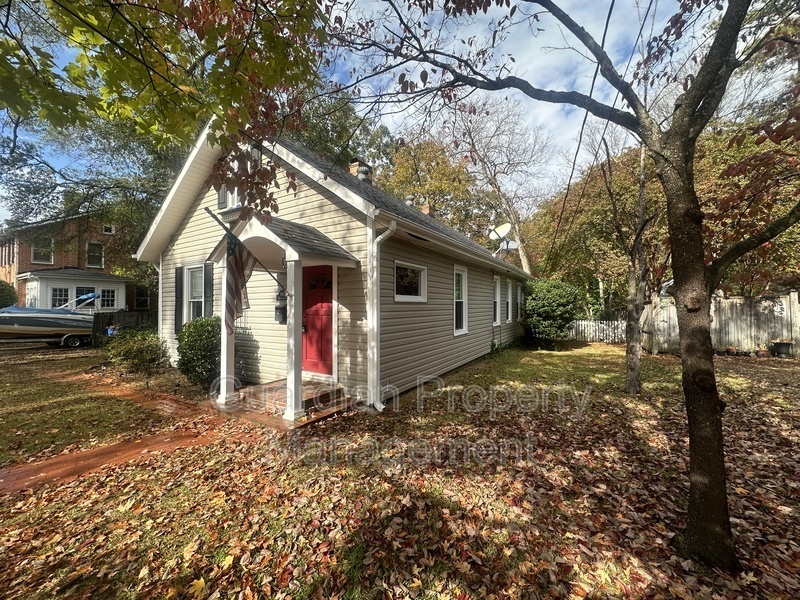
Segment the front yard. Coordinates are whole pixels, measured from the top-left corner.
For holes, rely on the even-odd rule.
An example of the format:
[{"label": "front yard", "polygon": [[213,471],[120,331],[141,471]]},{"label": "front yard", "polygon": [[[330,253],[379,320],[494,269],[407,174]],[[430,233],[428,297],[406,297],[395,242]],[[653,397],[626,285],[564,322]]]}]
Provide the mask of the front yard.
[{"label": "front yard", "polygon": [[[231,435],[205,447],[150,456],[59,487],[51,486],[0,498],[0,586],[6,597],[31,598],[59,595],[81,597],[346,598],[731,597],[797,597],[800,593],[800,467],[797,460],[800,418],[800,361],[718,357],[721,388],[728,404],[725,415],[731,511],[744,573],[719,574],[676,556],[668,542],[682,527],[688,484],[686,422],[682,404],[679,360],[664,356],[645,358],[645,394],[635,399],[622,395],[624,352],[618,347],[587,345],[564,353],[510,349],[445,377],[440,394],[432,382],[420,398],[413,392],[379,415],[356,412],[288,434],[274,434],[243,423],[229,426]],[[2,370],[0,387],[15,390],[12,400],[4,395],[4,413],[49,405],[50,388],[20,376]]]}]

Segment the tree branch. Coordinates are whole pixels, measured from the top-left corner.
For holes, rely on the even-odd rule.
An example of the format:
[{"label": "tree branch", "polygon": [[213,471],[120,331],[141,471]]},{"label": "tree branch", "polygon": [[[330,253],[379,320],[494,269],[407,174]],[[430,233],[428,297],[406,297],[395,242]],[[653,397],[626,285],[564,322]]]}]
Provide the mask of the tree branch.
[{"label": "tree branch", "polygon": [[680,106],[676,111],[672,126],[676,125],[688,132],[700,130],[706,125],[718,106],[725,88],[733,72],[738,66],[735,53],[740,30],[749,10],[751,0],[730,0],[726,11],[722,18],[711,46],[688,91],[682,96]]},{"label": "tree branch", "polygon": [[598,62],[600,67],[600,71],[605,80],[618,91],[629,105],[640,122],[644,123],[649,118],[647,109],[631,86],[617,71],[607,53],[586,30],[577,23],[565,12],[550,0],[523,0],[543,7],[585,46]]},{"label": "tree branch", "polygon": [[737,260],[748,252],[755,249],[779,235],[795,224],[800,223],[800,203],[799,201],[788,214],[774,221],[760,232],[731,246],[723,255],[708,265],[707,269],[709,285],[712,292],[718,286],[728,268]]}]

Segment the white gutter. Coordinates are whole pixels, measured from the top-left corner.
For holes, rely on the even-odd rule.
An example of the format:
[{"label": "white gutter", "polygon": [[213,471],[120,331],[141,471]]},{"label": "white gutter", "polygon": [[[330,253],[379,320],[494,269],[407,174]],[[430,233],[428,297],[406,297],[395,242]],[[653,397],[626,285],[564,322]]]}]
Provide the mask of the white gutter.
[{"label": "white gutter", "polygon": [[377,209],[374,217],[382,216],[391,219],[393,223],[400,222],[404,229],[445,248],[458,249],[462,254],[466,254],[475,262],[513,275],[522,280],[528,280],[532,277],[514,265],[493,257],[485,255],[466,245],[443,235],[431,229],[426,228],[414,222]]},{"label": "white gutter", "polygon": [[368,342],[368,367],[367,371],[368,403],[381,411],[385,408],[382,402],[382,397],[380,379],[380,245],[395,233],[397,226],[395,219],[389,222],[388,229],[375,238],[375,222],[371,217],[368,221],[367,233],[368,237],[368,257],[367,261],[368,273],[368,295],[367,310]]}]

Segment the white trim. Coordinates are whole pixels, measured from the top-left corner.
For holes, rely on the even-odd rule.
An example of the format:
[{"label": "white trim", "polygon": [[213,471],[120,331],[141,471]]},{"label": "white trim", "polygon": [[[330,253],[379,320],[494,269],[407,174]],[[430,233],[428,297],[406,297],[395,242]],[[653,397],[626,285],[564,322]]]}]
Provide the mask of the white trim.
[{"label": "white trim", "polygon": [[376,208],[363,198],[346,187],[338,183],[321,171],[294,154],[280,144],[280,139],[270,145],[262,144],[263,148],[299,170],[305,175],[349,204],[366,216],[372,218]]},{"label": "white trim", "polygon": [[512,280],[507,278],[506,281],[506,293],[505,312],[506,310],[505,319],[505,323],[512,323],[512,310],[513,306],[512,297]]},{"label": "white trim", "polygon": [[[200,134],[193,148],[160,208],[151,225],[145,237],[139,246],[135,254],[135,258],[140,261],[149,259],[142,258],[146,253],[157,230],[158,230],[162,220],[171,207],[179,190],[183,188],[183,182],[190,170],[191,171],[195,161],[202,150],[215,150],[207,142],[207,138],[210,131],[211,121],[209,122]],[[220,149],[216,148],[216,154],[220,154]],[[162,252],[165,246],[163,246],[157,250]],[[193,201],[197,198],[194,195],[191,199]]]},{"label": "white trim", "polygon": [[[468,270],[465,266],[454,264],[453,273],[453,333],[454,337],[464,335],[468,333],[468,299],[469,293]],[[456,304],[455,291],[455,278],[459,272],[462,276],[462,287],[463,317],[463,329],[456,329],[456,317],[455,308]]]},{"label": "white trim", "polygon": [[382,400],[381,367],[380,321],[381,307],[381,279],[380,274],[381,268],[380,247],[383,242],[394,234],[396,230],[396,221],[391,221],[386,230],[376,237],[374,218],[367,217],[366,229],[367,247],[367,341],[367,404],[383,410]]},{"label": "white trim", "polygon": [[375,215],[402,225],[402,229],[420,236],[445,249],[444,255],[448,251],[469,257],[470,261],[487,266],[492,269],[526,280],[530,279],[530,275],[526,273],[521,269],[509,263],[477,251],[470,247],[451,238],[438,233],[431,229],[426,228],[416,223],[395,215],[390,212],[377,209]]},{"label": "white trim", "polygon": [[[394,297],[394,302],[402,302],[423,303],[427,303],[427,267],[397,259],[394,262],[394,279],[393,283]],[[408,295],[401,295],[397,294],[397,277],[396,272],[398,266],[413,270],[420,271],[420,295],[416,296]]]},{"label": "white trim", "polygon": [[[201,274],[202,290],[205,290],[205,274],[204,263],[198,263],[200,264],[184,266],[183,278],[184,278],[183,286],[184,292],[183,296],[182,317],[181,322],[185,324],[191,320],[190,315],[189,306],[191,290],[190,281],[190,271],[197,269],[199,269]],[[201,298],[201,304],[205,301],[204,292]],[[201,316],[203,316],[202,311],[205,306],[201,306]]]},{"label": "white trim", "polygon": [[[158,280],[158,327],[159,337],[164,338],[163,319],[163,300],[164,296],[163,289],[163,251],[159,253],[159,265],[157,269],[159,277]],[[174,294],[174,287],[173,292]]]},{"label": "white trim", "polygon": [[492,291],[492,314],[493,312],[492,326],[497,326],[501,325],[501,317],[500,313],[501,305],[501,297],[500,276],[493,276]]},{"label": "white trim", "polygon": [[339,368],[339,315],[338,286],[338,265],[332,265],[333,289],[332,307],[333,311],[332,336],[333,350],[332,379],[334,383],[338,382]]},{"label": "white trim", "polygon": [[301,263],[297,260],[287,261],[287,284],[288,294],[286,338],[287,348],[287,368],[286,377],[287,383],[286,406],[282,418],[293,421],[305,415],[303,404],[302,383],[302,321],[303,299],[303,276]]},{"label": "white trim", "polygon": [[[85,265],[87,269],[103,269],[105,260],[105,249],[104,244],[100,242],[92,241],[87,240],[85,246]],[[101,249],[100,256],[101,260],[99,265],[89,265],[89,245],[91,244],[99,245]]]}]

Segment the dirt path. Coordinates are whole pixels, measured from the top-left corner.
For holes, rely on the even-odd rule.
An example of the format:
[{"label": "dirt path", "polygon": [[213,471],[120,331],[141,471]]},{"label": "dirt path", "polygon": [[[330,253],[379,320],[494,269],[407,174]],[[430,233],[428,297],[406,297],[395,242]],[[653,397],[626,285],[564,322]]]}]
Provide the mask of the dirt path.
[{"label": "dirt path", "polygon": [[[68,452],[35,462],[10,466],[0,469],[0,496],[50,483],[66,483],[86,474],[98,471],[105,465],[121,464],[157,453],[169,453],[179,448],[194,447],[213,443],[222,437],[253,441],[261,439],[262,434],[249,425],[243,430],[230,425],[230,416],[222,415],[193,399],[149,389],[139,389],[134,385],[107,374],[93,366],[81,372],[47,369],[41,369],[40,374],[54,381],[64,381],[90,389],[112,400],[116,399],[134,402],[165,417],[165,425],[172,424],[173,430],[145,434],[139,439],[118,442],[83,450]],[[64,361],[65,355],[36,347],[27,352],[9,352],[0,347],[0,355],[4,361],[17,367],[34,363]],[[95,351],[89,349],[79,355],[72,353],[69,358],[90,358]]]},{"label": "dirt path", "polygon": [[213,428],[224,420],[211,418],[206,422],[213,427],[204,433],[187,430],[179,430],[132,441],[127,441],[76,452],[67,453],[36,463],[31,463],[0,469],[0,494],[7,494],[53,482],[64,483],[71,481],[82,475],[100,470],[105,465],[124,463],[155,452],[167,453],[179,448],[210,444],[219,439],[219,432]]}]

